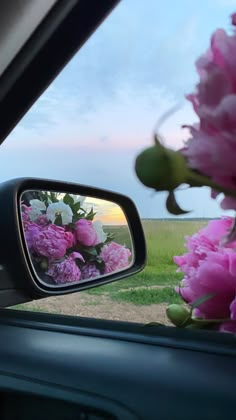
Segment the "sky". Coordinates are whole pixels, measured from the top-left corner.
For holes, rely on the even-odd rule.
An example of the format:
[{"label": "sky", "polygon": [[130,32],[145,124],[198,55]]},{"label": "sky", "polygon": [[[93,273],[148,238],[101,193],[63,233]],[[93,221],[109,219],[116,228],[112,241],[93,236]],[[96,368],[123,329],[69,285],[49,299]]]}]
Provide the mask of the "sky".
[{"label": "sky", "polygon": [[[179,105],[179,110],[164,123],[159,130],[165,145],[175,149],[179,148],[188,137],[188,132],[180,128],[184,124],[190,124],[198,121],[190,105],[185,98],[185,94],[192,92],[198,79],[194,63],[199,56],[207,50],[211,35],[216,28],[222,27],[230,31],[230,16],[235,10],[235,0],[206,0],[198,2],[191,0],[179,0],[177,8],[172,0],[123,0],[81,49],[15,128],[0,148],[0,177],[2,181],[20,176],[46,178],[79,183],[107,189],[122,193],[133,199],[142,217],[157,218],[171,217],[165,209],[165,193],[155,193],[143,186],[137,179],[134,172],[135,158],[140,150],[151,145],[158,118],[175,104]],[[206,188],[199,189],[183,189],[177,193],[178,202],[185,210],[190,210],[189,217],[218,217],[223,214],[218,202],[210,198],[210,191]]]}]

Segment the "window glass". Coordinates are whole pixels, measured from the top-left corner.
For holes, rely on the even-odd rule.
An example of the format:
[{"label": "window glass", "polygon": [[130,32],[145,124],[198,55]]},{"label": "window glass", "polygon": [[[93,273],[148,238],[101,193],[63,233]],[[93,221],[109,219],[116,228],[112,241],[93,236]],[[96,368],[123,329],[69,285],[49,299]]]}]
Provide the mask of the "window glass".
[{"label": "window glass", "polygon": [[0,176],[2,181],[16,177],[37,177],[76,182],[108,189],[126,194],[134,200],[141,216],[147,240],[148,256],[147,266],[143,272],[126,280],[72,295],[50,298],[16,307],[31,310],[109,319],[149,322],[154,321],[168,323],[165,312],[167,303],[178,303],[182,301],[174,289],[184,275],[176,271],[173,255],[181,255],[184,251],[184,236],[192,234],[207,224],[209,219],[221,217],[222,212],[216,200],[212,200],[208,189],[190,190],[182,189],[177,194],[184,208],[192,211],[186,216],[175,219],[165,209],[165,194],[153,194],[139,183],[134,172],[134,160],[140,150],[152,143],[152,138],[158,119],[175,104],[179,105],[179,110],[161,126],[160,131],[165,145],[178,149],[189,134],[180,127],[184,124],[192,124],[196,119],[190,104],[185,99],[185,94],[193,91],[197,80],[194,62],[208,47],[211,34],[218,26],[229,30],[229,17],[235,2],[222,0],[205,0],[204,3],[182,0],[173,10],[173,0],[157,1],[134,0],[124,0],[97,30],[25,116],[0,148]]}]

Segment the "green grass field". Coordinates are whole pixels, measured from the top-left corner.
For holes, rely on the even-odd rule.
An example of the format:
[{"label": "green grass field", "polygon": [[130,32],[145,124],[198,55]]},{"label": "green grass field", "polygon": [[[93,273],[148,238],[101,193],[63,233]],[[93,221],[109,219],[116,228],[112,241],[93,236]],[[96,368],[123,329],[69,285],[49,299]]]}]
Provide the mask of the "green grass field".
[{"label": "green grass field", "polygon": [[[100,296],[104,294],[114,301],[119,302],[126,302],[138,305],[144,305],[164,303],[168,304],[181,302],[181,300],[174,290],[174,286],[178,284],[182,277],[182,273],[176,273],[176,266],[173,262],[173,256],[180,255],[185,252],[184,241],[185,235],[191,235],[208,223],[208,221],[192,220],[143,220],[143,224],[147,245],[147,264],[145,269],[137,275],[103,286],[82,292],[88,296],[93,295]],[[116,234],[115,240],[120,243],[130,247],[130,243],[129,232],[125,226],[112,227],[110,226],[106,228]],[[30,310],[30,306],[18,305],[18,309],[26,309]],[[32,307],[32,310],[40,310],[40,302],[38,307]]]},{"label": "green grass field", "polygon": [[107,225],[102,227],[106,233],[111,233],[115,235],[115,239],[114,240],[118,243],[122,245],[124,245],[129,248],[131,248],[131,239],[128,226],[127,225],[123,225],[115,226]]},{"label": "green grass field", "polygon": [[[193,220],[189,221],[183,220],[143,220],[143,224],[147,245],[147,264],[145,269],[138,275],[100,287],[92,289],[84,293],[100,295],[106,293],[115,301],[124,301],[136,304],[164,303],[173,303],[180,302],[180,298],[173,290],[173,286],[177,285],[182,277],[182,273],[176,273],[176,266],[173,262],[173,255],[180,255],[185,252],[184,241],[185,235],[191,235],[207,224],[207,221],[199,221]],[[125,236],[123,233],[123,242],[127,243]],[[152,286],[163,286],[158,288]]]}]

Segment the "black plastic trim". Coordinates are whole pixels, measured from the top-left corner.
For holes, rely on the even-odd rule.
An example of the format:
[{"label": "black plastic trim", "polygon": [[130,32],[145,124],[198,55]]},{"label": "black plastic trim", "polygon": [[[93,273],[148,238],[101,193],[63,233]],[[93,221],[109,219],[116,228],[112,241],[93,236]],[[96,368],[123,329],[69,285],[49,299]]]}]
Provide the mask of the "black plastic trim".
[{"label": "black plastic trim", "polygon": [[[0,383],[1,397],[4,402],[4,393],[9,393],[12,397],[13,401],[15,393],[20,398],[24,398],[30,403],[30,397],[32,396],[36,397],[36,401],[43,397],[53,401],[56,410],[58,403],[64,402],[66,403],[73,404],[73,408],[68,405],[68,418],[72,409],[75,416],[76,412],[76,406],[78,407],[77,416],[79,415],[78,412],[82,407],[85,411],[87,410],[97,412],[101,415],[103,412],[105,415],[105,419],[130,420],[137,420],[140,418],[126,407],[114,400],[107,398],[95,393],[86,392],[72,387],[56,384],[52,382],[36,379],[22,375],[13,374],[12,372],[2,371],[0,369]],[[49,420],[48,413],[42,413],[45,420]],[[18,404],[17,403],[14,399],[14,404]]]},{"label": "black plastic trim", "polygon": [[[78,402],[83,403],[84,398],[91,396],[91,404],[96,405],[99,400],[107,412],[109,402],[114,403],[114,413],[119,419],[130,418],[130,414],[140,419],[167,420],[172,419],[181,420],[185,419],[198,420],[202,418],[210,420],[229,418],[236,408],[235,391],[235,378],[236,374],[235,353],[228,353],[229,346],[224,344],[225,334],[217,341],[222,343],[221,350],[215,339],[215,346],[206,350],[203,341],[198,341],[199,335],[192,331],[192,349],[188,347],[187,336],[181,337],[179,329],[172,327],[173,338],[167,339],[164,345],[164,334],[151,338],[135,332],[137,326],[127,323],[123,330],[130,327],[130,331],[116,334],[116,322],[110,322],[110,329],[106,330],[106,337],[102,328],[95,327],[95,320],[86,320],[88,331],[81,329],[82,318],[77,318],[77,329],[71,330],[70,323],[58,330],[58,324],[63,324],[67,317],[47,315],[48,319],[40,322],[40,314],[20,313],[6,310],[0,312],[0,334],[1,338],[0,359],[0,390],[30,390],[36,397],[47,391],[45,387],[50,387],[49,395],[58,398],[65,392],[70,399],[70,389],[74,394],[78,391]],[[128,417],[119,411],[121,407],[125,409]],[[17,324],[17,317],[21,318],[21,325]],[[8,316],[12,323],[4,322]],[[123,328],[121,322],[119,328]]]},{"label": "black plastic trim", "polygon": [[0,134],[0,145],[18,122],[74,55],[119,2],[119,0],[58,0],[46,17],[0,78],[0,113],[1,117]]},{"label": "black plastic trim", "polygon": [[[6,247],[0,251],[0,263],[4,265],[5,269],[9,275],[9,282],[6,281],[0,284],[0,306],[13,305],[20,301],[11,302],[1,299],[1,291],[12,288],[17,290],[22,289],[26,298],[21,301],[23,302],[48,296],[72,293],[120,280],[137,273],[143,269],[146,261],[146,247],[144,234],[141,222],[136,208],[131,199],[123,195],[110,191],[82,185],[50,180],[38,179],[21,178],[3,182],[0,186],[0,195],[1,201],[5,203],[1,208],[0,227],[2,239]],[[47,190],[65,192],[93,197],[102,199],[112,201],[120,206],[126,216],[133,242],[133,253],[134,257],[132,265],[126,269],[88,282],[78,283],[54,288],[40,282],[33,268],[25,241],[21,219],[19,206],[21,194],[28,190]]]},{"label": "black plastic trim", "polygon": [[0,325],[5,324],[20,327],[50,331],[56,331],[65,334],[72,334],[121,340],[158,346],[199,352],[204,352],[212,354],[218,354],[236,357],[236,336],[231,334],[200,330],[188,330],[180,328],[164,326],[152,327],[144,324],[118,321],[113,321],[82,317],[75,317],[55,314],[37,313],[19,310],[9,309],[0,309]]}]

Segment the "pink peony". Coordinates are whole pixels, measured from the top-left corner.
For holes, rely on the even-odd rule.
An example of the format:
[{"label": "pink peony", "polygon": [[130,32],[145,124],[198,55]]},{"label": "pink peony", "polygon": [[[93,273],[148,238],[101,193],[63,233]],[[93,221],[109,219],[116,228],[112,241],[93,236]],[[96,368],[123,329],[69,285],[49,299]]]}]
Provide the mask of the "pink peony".
[{"label": "pink peony", "polygon": [[81,278],[81,273],[75,261],[76,257],[84,261],[83,257],[78,253],[74,252],[67,258],[63,261],[59,263],[50,263],[49,266],[48,270],[46,274],[52,277],[56,283],[60,285],[69,283],[78,282]]},{"label": "pink peony", "polygon": [[[64,228],[58,226],[51,224],[47,226],[42,228],[36,224],[29,232],[29,228],[27,232],[27,243],[30,243],[33,251],[40,255],[50,258],[58,259],[62,258],[65,254],[68,248],[72,247],[73,243],[73,234],[70,232],[66,232]],[[34,227],[37,226],[37,229]]]},{"label": "pink peony", "polygon": [[236,253],[233,251],[228,249],[226,250],[221,250],[209,253],[204,260],[200,261],[198,269],[194,271],[191,275],[187,275],[182,282],[182,287],[175,289],[187,303],[191,304],[196,300],[201,297],[209,294],[214,293],[214,296],[200,305],[198,307],[195,311],[195,315],[205,318],[212,319],[230,318],[231,314],[230,306],[235,298],[236,292]]},{"label": "pink peony", "polygon": [[101,274],[99,270],[97,269],[95,264],[91,263],[89,264],[87,264],[81,269],[82,277],[84,280],[93,278],[101,276]]},{"label": "pink peony", "polygon": [[44,227],[48,225],[49,223],[49,221],[46,215],[42,215],[38,217],[35,221],[35,223],[39,225]]},{"label": "pink peony", "polygon": [[[234,218],[229,216],[224,216],[220,219],[216,220],[211,220],[206,227],[200,230],[199,232],[200,234],[204,234],[215,246],[219,246],[221,242],[223,237],[229,232],[234,222]],[[234,249],[236,246],[236,242],[231,242],[227,247]]]},{"label": "pink peony", "polygon": [[236,26],[236,13],[234,13],[231,15],[231,19],[232,25]]},{"label": "pink peony", "polygon": [[231,319],[235,321],[236,321],[236,296],[235,298],[232,302],[230,306],[231,315]]},{"label": "pink peony", "polygon": [[130,263],[129,259],[131,256],[131,251],[127,248],[126,247],[121,245],[114,242],[110,242],[109,244],[104,245],[101,251],[100,255],[101,259],[105,262],[105,273],[111,273],[120,270],[120,269],[128,267]]},{"label": "pink peony", "polygon": [[236,332],[236,322],[224,322],[220,324],[219,329],[220,332],[233,333],[235,334]]},{"label": "pink peony", "polygon": [[[224,237],[228,232],[231,227],[234,220],[232,217],[223,217],[219,220],[213,220],[209,222],[209,224],[191,237],[186,237],[186,246],[189,252],[181,256],[175,256],[174,261],[179,267],[177,271],[183,271],[187,275],[191,275],[198,269],[200,261],[205,259],[210,252],[217,251],[220,246],[221,242]],[[227,247],[232,249],[236,248],[236,241],[228,243]]]},{"label": "pink peony", "polygon": [[[196,92],[187,96],[199,118],[199,125],[190,127],[191,136],[182,152],[186,156],[189,166],[212,178],[215,182],[236,191],[236,167],[235,163],[236,119],[236,29],[230,37],[223,29],[218,29],[212,36],[210,48],[208,52],[197,61],[196,66],[200,77],[200,81]],[[226,197],[221,204],[223,208],[231,208],[236,209],[236,200],[228,197]],[[236,14],[232,14],[232,24],[236,26]]]},{"label": "pink peony", "polygon": [[21,213],[22,221],[25,232],[26,231],[28,227],[32,223],[29,217],[30,207],[29,207],[24,204],[20,207],[22,208]]},{"label": "pink peony", "polygon": [[236,243],[232,242],[226,247],[221,247],[221,238],[226,234],[232,223],[233,218],[227,217],[218,220],[211,221],[206,228],[202,229],[196,234],[189,238],[187,242],[188,253],[180,257],[174,257],[174,260],[179,267],[178,271],[184,272],[185,276],[181,283],[181,287],[177,287],[176,290],[187,303],[191,304],[196,300],[208,294],[214,293],[214,296],[200,305],[195,310],[195,315],[209,319],[219,319],[230,318],[236,321],[236,256],[235,249]]},{"label": "pink peony", "polygon": [[34,248],[35,239],[37,238],[40,233],[41,229],[42,228],[38,225],[32,222],[28,222],[25,228],[25,237],[27,245],[30,251],[32,251]]},{"label": "pink peony", "polygon": [[94,246],[98,244],[99,242],[96,230],[95,229],[92,222],[88,220],[84,219],[81,219],[76,222],[75,227],[75,236],[78,242],[79,241],[82,245],[89,246]]}]

